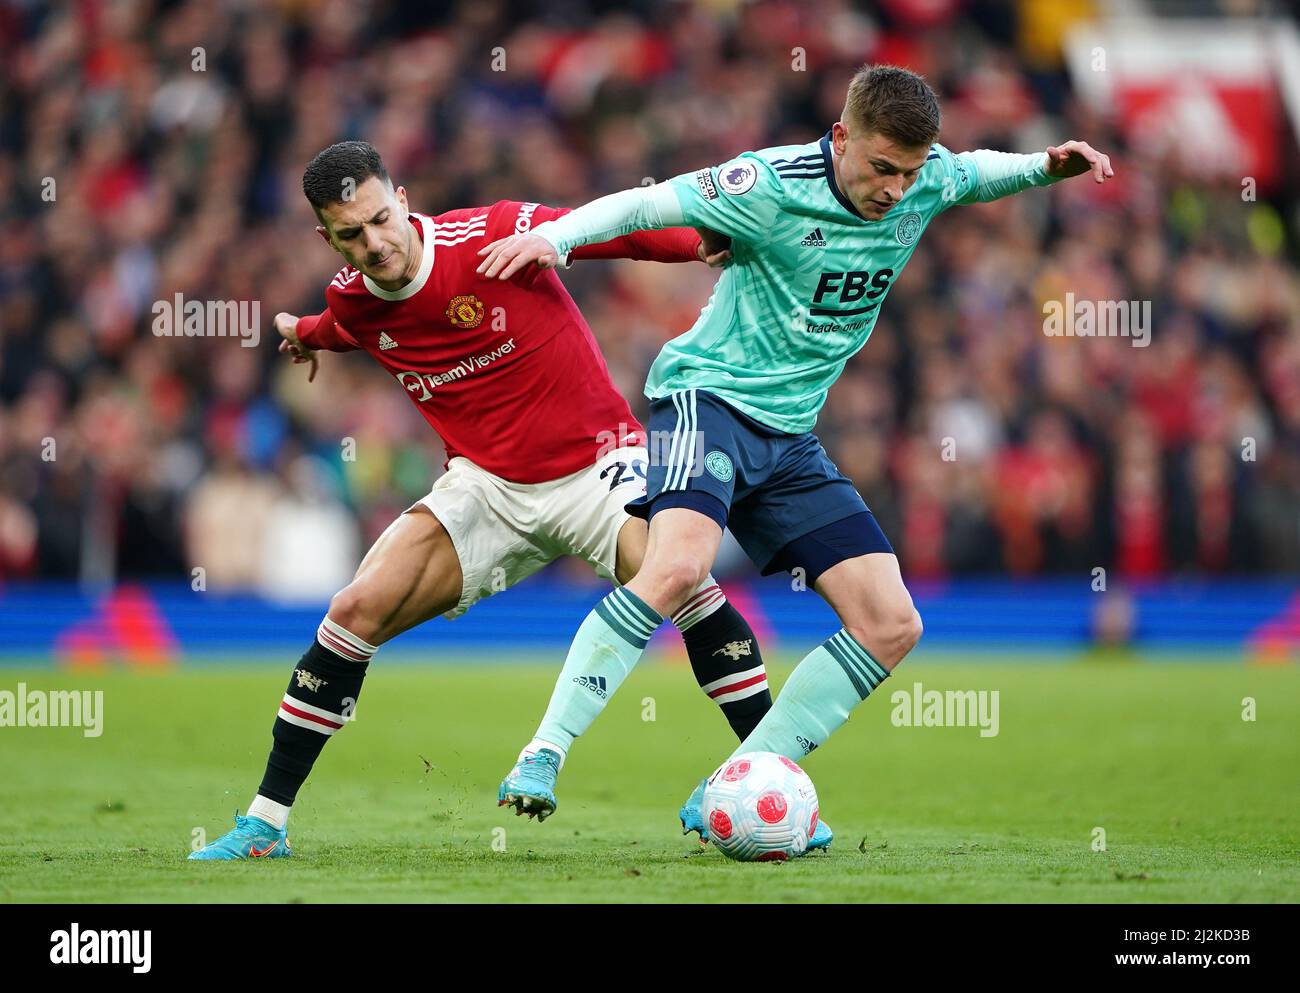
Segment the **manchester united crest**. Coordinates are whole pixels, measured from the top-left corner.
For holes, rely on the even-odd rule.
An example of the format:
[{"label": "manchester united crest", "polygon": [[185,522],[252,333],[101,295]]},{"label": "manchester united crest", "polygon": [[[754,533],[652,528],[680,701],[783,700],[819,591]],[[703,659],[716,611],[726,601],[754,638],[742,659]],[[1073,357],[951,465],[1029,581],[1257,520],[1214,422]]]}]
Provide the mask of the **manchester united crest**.
[{"label": "manchester united crest", "polygon": [[482,323],[484,316],[484,304],[476,296],[472,295],[459,295],[451,299],[445,313],[450,322],[455,326],[468,329],[476,328]]}]

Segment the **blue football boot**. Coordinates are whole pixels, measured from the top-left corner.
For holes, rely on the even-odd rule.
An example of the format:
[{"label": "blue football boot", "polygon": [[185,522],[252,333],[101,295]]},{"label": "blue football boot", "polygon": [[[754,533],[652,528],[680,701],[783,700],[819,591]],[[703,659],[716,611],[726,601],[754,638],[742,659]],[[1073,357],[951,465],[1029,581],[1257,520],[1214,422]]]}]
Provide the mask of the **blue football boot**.
[{"label": "blue football boot", "polygon": [[679,810],[679,816],[682,826],[682,833],[687,834],[694,830],[699,833],[701,845],[707,843],[707,835],[702,812],[704,791],[708,781],[707,777],[701,780],[688,799]]},{"label": "blue football boot", "polygon": [[560,756],[554,750],[543,748],[521,759],[502,782],[498,792],[498,806],[509,805],[515,807],[517,816],[526,813],[531,819],[535,814],[539,822],[544,821],[559,806],[553,789],[561,762]]},{"label": "blue football boot", "polygon": [[242,816],[236,811],[234,829],[197,851],[193,852],[188,856],[188,860],[241,860],[265,858],[283,858],[292,856],[286,830],[277,828],[256,816]]},{"label": "blue football boot", "polygon": [[818,849],[825,850],[829,849],[833,839],[833,832],[825,822],[819,818],[817,825],[810,840],[805,853]]}]

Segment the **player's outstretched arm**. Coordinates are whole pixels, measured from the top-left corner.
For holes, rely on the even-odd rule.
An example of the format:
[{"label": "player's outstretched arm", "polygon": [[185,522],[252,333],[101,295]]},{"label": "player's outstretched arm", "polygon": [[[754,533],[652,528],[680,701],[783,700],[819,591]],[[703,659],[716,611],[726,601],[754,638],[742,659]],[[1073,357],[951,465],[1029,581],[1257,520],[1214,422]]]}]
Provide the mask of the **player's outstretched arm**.
[{"label": "player's outstretched arm", "polygon": [[489,278],[508,279],[528,265],[550,268],[557,266],[567,253],[580,246],[609,241],[641,230],[655,230],[680,224],[682,220],[680,208],[672,191],[661,185],[631,189],[599,198],[555,220],[538,225],[532,232],[512,235],[493,242],[478,253],[485,257],[476,271]]},{"label": "player's outstretched arm", "polygon": [[1030,188],[1048,185],[1073,176],[1091,174],[1097,183],[1103,183],[1115,175],[1109,157],[1097,151],[1085,142],[1072,140],[1048,148],[1045,153],[1021,154],[981,149],[955,155],[943,149],[943,163],[949,174],[945,182],[944,199],[948,205],[987,202],[1018,193]]},{"label": "player's outstretched arm", "polygon": [[580,246],[569,253],[565,262],[566,266],[576,261],[598,259],[626,259],[667,263],[702,262],[713,268],[721,268],[732,259],[730,239],[708,229],[666,228],[661,230],[639,231],[605,242]]},{"label": "player's outstretched arm", "polygon": [[[712,267],[721,267],[731,259],[730,240],[706,228],[669,227],[660,229],[635,231],[603,242],[594,242],[576,247],[559,260],[559,264],[567,268],[577,261],[593,259],[623,259],[672,263],[704,262]],[[540,204],[525,204],[507,201],[503,219],[507,224],[513,216],[516,229],[525,208],[530,209],[534,231],[573,212],[571,208],[558,208]]]}]

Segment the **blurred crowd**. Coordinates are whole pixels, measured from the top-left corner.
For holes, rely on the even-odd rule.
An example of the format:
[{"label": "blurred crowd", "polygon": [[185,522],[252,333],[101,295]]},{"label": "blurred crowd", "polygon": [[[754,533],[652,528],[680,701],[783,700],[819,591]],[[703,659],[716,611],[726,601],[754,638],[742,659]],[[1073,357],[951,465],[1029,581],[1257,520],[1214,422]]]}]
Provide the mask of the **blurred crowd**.
[{"label": "blurred crowd", "polygon": [[[907,576],[1084,573],[1100,565],[1125,576],[1300,572],[1300,282],[1287,197],[1244,202],[1237,180],[1208,178],[1126,146],[1114,121],[1081,105],[1062,66],[1061,38],[1072,21],[1100,14],[1091,2],[965,2],[937,0],[607,3],[566,0],[539,6],[491,0],[444,3],[348,0],[84,0],[58,4],[0,1],[0,578],[183,576],[195,583],[322,596],[347,579],[366,546],[441,472],[442,447],[394,381],[364,355],[325,355],[315,383],[277,354],[270,319],[279,311],[317,313],[340,261],[318,237],[299,183],[307,160],[336,139],[369,138],[417,210],[430,213],[509,198],[565,205],[726,160],[742,150],[818,138],[838,116],[848,78],[863,61],[898,62],[924,73],[943,99],[945,145],[1029,151],[1075,136],[1111,153],[1118,177],[1100,189],[1082,179],[988,205],[951,210],[933,224],[889,296],[873,336],[833,390],[817,428],[837,465],[855,481],[900,553]],[[691,325],[716,276],[707,267],[618,262],[580,264],[563,277],[599,337],[617,384],[644,416],[643,377],[662,343]],[[187,298],[258,301],[264,330],[258,348],[229,339],[155,336],[151,306],[180,292]],[[1042,304],[1070,292],[1078,299],[1151,301],[1154,331],[1145,349],[1123,338],[1046,337]]]}]

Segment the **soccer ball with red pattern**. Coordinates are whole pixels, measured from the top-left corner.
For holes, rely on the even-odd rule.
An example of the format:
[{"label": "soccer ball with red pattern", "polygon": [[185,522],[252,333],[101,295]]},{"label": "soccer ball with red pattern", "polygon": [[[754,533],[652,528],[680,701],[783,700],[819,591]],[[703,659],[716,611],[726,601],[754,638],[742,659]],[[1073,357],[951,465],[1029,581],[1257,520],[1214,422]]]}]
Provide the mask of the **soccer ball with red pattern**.
[{"label": "soccer ball with red pattern", "polygon": [[798,765],[787,757],[770,752],[750,752],[728,760],[709,779],[704,790],[703,813],[709,838],[727,857],[741,861],[789,860],[805,852],[818,819],[818,799],[811,779]]}]

